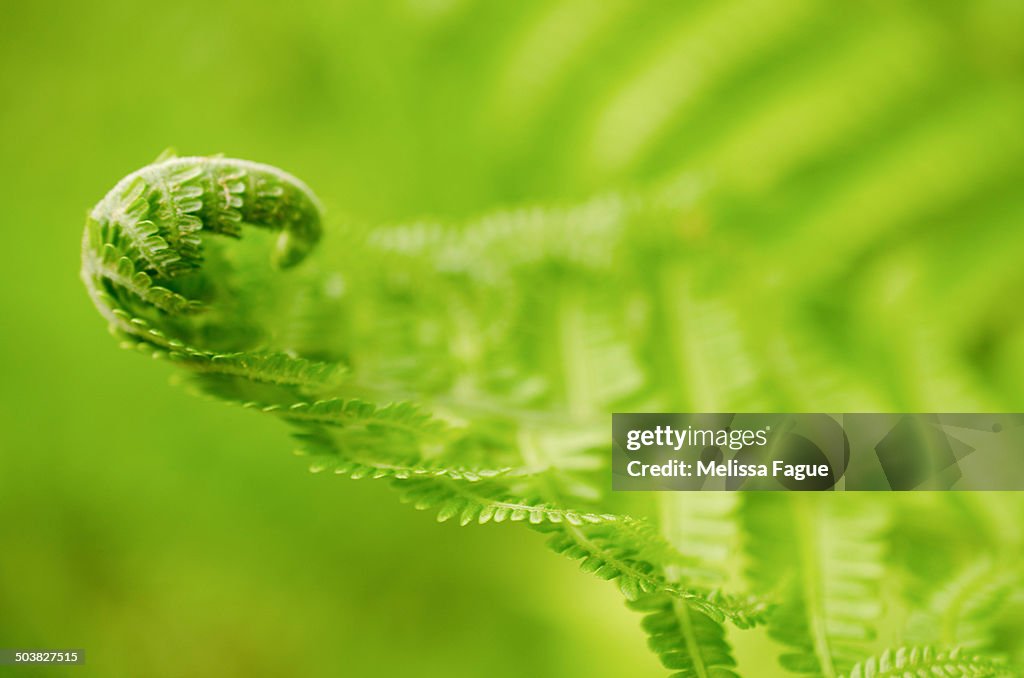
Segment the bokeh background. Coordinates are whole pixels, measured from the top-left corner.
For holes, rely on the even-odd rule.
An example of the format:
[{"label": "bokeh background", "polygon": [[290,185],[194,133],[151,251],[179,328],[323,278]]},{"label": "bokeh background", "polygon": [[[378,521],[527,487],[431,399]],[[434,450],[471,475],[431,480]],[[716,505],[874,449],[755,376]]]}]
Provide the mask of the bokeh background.
[{"label": "bokeh background", "polygon": [[[0,647],[85,647],[89,663],[72,671],[18,668],[16,675],[179,676],[654,676],[663,674],[617,591],[542,548],[539,536],[518,528],[456,529],[399,505],[383,485],[312,476],[292,457],[285,427],[168,387],[172,370],[117,350],[79,283],[79,240],[86,211],[121,177],[173,145],[182,154],[222,153],[276,164],[304,178],[325,200],[337,238],[345,220],[394,222],[426,215],[460,219],[492,208],[538,202],[568,202],[695,172],[717,187],[704,217],[711,251],[743,241],[781,275],[779,309],[787,310],[787,271],[822,281],[830,303],[853,312],[818,336],[822,360],[855,365],[844,387],[818,383],[777,402],[806,409],[1020,410],[1024,369],[1020,262],[1024,253],[1024,4],[1012,1],[827,3],[792,0],[668,3],[429,0],[248,2],[0,3],[0,188],[4,247],[0,286]],[[710,403],[695,387],[693,403],[710,412],[742,404],[727,393]]]}]

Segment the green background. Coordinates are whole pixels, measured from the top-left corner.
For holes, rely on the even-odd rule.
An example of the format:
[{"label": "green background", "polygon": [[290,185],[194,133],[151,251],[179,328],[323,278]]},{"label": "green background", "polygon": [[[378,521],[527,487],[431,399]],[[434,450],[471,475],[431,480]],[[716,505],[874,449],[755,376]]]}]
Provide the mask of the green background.
[{"label": "green background", "polygon": [[[459,218],[497,207],[535,202],[568,202],[693,171],[721,186],[708,213],[710,251],[747,243],[746,266],[765,260],[783,271],[811,267],[849,313],[850,325],[824,326],[824,361],[851,362],[850,388],[825,384],[775,402],[819,411],[1020,409],[1024,340],[1020,307],[1024,160],[1024,5],[1015,2],[826,4],[790,1],[717,3],[545,2],[475,3],[462,0],[327,3],[288,2],[0,4],[0,194],[5,242],[0,287],[0,647],[84,647],[89,663],[69,674],[113,676],[404,675],[439,676],[652,676],[664,674],[617,591],[542,548],[540,536],[512,527],[456,529],[399,505],[383,485],[312,476],[289,454],[287,431],[274,422],[167,387],[173,370],[117,350],[77,279],[84,214],[117,180],[172,145],[182,154],[222,153],[275,164],[302,177],[325,201],[336,244],[346,219],[392,222],[426,215]],[[774,319],[798,340],[813,320],[788,318],[799,301],[785,296]],[[743,403],[699,391],[690,389],[697,409],[726,412]]]}]

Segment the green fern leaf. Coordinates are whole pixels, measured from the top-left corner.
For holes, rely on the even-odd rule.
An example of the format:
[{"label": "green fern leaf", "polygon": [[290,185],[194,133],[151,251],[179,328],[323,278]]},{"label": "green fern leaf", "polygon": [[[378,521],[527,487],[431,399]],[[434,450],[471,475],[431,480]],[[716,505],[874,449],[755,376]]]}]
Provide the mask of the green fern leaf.
[{"label": "green fern leaf", "polygon": [[884,553],[881,538],[886,518],[874,504],[856,495],[799,493],[790,497],[767,494],[745,496],[744,515],[747,527],[752,580],[760,593],[775,593],[780,601],[767,620],[770,635],[790,649],[778,659],[784,668],[794,673],[833,678],[850,669],[877,635],[877,624],[882,614],[878,591],[884,571]]},{"label": "green fern leaf", "polygon": [[724,629],[717,621],[692,605],[665,595],[644,596],[629,604],[631,608],[645,614],[642,625],[648,636],[649,647],[657,654],[666,668],[676,671],[672,678],[739,678],[734,670],[736,663],[731,654],[731,649],[725,639]]},{"label": "green fern leaf", "polygon": [[858,664],[848,673],[848,678],[929,678],[945,676],[952,678],[996,678],[1002,676],[1012,676],[1017,674],[1006,667],[983,657],[966,654],[958,649],[947,652],[938,652],[926,646],[888,650],[879,656]]},{"label": "green fern leaf", "polygon": [[934,590],[925,608],[915,611],[908,623],[907,639],[916,643],[928,642],[964,648],[969,651],[987,651],[993,647],[995,626],[999,621],[999,612],[1007,606],[1021,581],[1021,573],[1018,567],[984,558],[975,562]]}]

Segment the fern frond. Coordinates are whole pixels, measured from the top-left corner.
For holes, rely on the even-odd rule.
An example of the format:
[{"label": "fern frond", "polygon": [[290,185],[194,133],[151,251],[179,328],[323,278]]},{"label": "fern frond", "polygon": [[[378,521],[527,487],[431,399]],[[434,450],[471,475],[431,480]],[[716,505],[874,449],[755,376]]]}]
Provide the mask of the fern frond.
[{"label": "fern frond", "polygon": [[195,351],[187,349],[169,351],[167,356],[170,360],[186,364],[191,369],[201,374],[208,373],[242,378],[251,381],[270,384],[294,386],[310,390],[318,390],[337,383],[345,373],[345,369],[337,364],[320,362],[278,352],[264,351],[252,352],[219,353]]},{"label": "fern frond", "polygon": [[649,595],[630,602],[629,607],[645,614],[642,625],[648,636],[648,645],[659,657],[665,668],[677,671],[671,678],[739,678],[735,670],[736,662],[726,641],[724,628],[714,619],[691,604],[666,595]]},{"label": "fern frond", "polygon": [[327,470],[356,479],[367,477],[403,480],[418,477],[446,477],[452,480],[475,481],[500,478],[521,485],[524,479],[548,470],[523,466],[486,467],[466,465],[450,454],[427,456],[428,452],[457,444],[460,433],[445,428],[440,422],[421,413],[419,409],[407,403],[400,403],[378,407],[360,400],[338,400],[313,402],[301,402],[291,405],[264,405],[254,402],[240,403],[244,407],[278,415],[297,425],[293,437],[301,444],[296,454],[311,457],[310,470],[317,473]]},{"label": "fern frond", "polygon": [[[622,323],[589,288],[571,284],[550,300],[534,299],[549,321],[524,350],[510,354],[506,336],[496,335],[492,355],[516,366],[513,371],[496,370],[452,402],[452,425],[404,399],[383,406],[350,395],[318,396],[342,388],[346,367],[272,350],[214,350],[210,339],[234,322],[242,328],[228,335],[236,343],[252,342],[243,329],[252,325],[257,336],[272,336],[260,324],[268,320],[259,295],[273,287],[245,257],[228,257],[209,241],[192,237],[199,231],[239,237],[246,221],[282,229],[292,248],[285,265],[318,238],[317,220],[304,212],[315,203],[299,182],[246,168],[249,184],[241,185],[236,161],[173,159],[129,177],[94,210],[87,229],[83,272],[92,295],[126,345],[187,367],[204,393],[289,421],[313,472],[388,480],[416,509],[436,511],[438,521],[456,520],[460,523],[522,522],[549,535],[550,548],[580,562],[581,569],[616,583],[628,600],[658,594],[677,601],[712,625],[728,619],[743,628],[761,621],[768,607],[759,598],[739,598],[666,576],[666,568],[678,565],[681,557],[645,521],[595,508],[576,508],[574,496],[590,506],[600,495],[584,477],[600,469],[593,435],[580,435],[581,426],[541,425],[559,417],[540,420],[507,405],[542,395],[547,401],[568,403],[567,419],[587,417],[600,400],[625,397],[644,384]],[[503,277],[546,267],[557,281],[559,267],[571,266],[584,275],[609,266],[629,224],[642,220],[652,241],[676,238],[672,211],[693,201],[693,189],[674,186],[655,196],[603,199],[579,208],[502,214],[467,229],[416,226],[416,233],[378,228],[352,250],[368,247],[376,261],[370,270],[351,260],[353,285],[386,308],[410,294],[405,282],[378,279],[390,258],[396,270],[418,271],[420,284],[454,275],[485,275],[481,282],[498,286],[496,262],[504,262]],[[374,341],[389,342],[386,365],[362,360],[363,379],[371,373],[377,392],[393,377],[401,388],[438,390],[433,382],[450,376],[422,368],[430,353],[404,367],[398,357],[423,344],[413,325],[398,323],[390,333],[371,323]],[[522,370],[529,370],[550,344],[558,350],[547,359],[559,374],[539,391],[514,394],[488,408],[472,401],[477,385],[501,390],[524,382]],[[492,306],[457,299],[451,331],[464,334],[466,324],[493,323]],[[465,347],[462,359],[468,371],[482,368],[482,347]],[[279,205],[263,182],[284,181]],[[226,192],[207,195],[196,181],[203,177]],[[537,331],[530,327],[504,326],[506,332]],[[201,251],[213,252],[210,261],[198,256]],[[486,335],[475,330],[468,342]],[[295,292],[289,301],[307,298]]]},{"label": "fern frond", "polygon": [[925,608],[915,612],[909,619],[907,637],[911,642],[920,643],[928,642],[973,651],[985,651],[992,648],[994,628],[999,620],[998,612],[1009,603],[1012,594],[1022,581],[1020,568],[982,557],[940,586],[933,592]]},{"label": "fern frond", "polygon": [[524,522],[540,532],[549,534],[548,545],[552,550],[580,563],[581,571],[615,582],[628,601],[650,594],[661,594],[683,602],[718,622],[728,620],[743,629],[761,623],[768,609],[767,602],[757,597],[733,597],[720,591],[686,587],[666,579],[658,553],[664,548],[645,523],[628,516],[567,509],[544,502],[542,498],[522,499],[504,494],[501,474],[479,479],[477,472],[447,471],[422,472],[421,477],[401,481],[397,484],[402,500],[420,510],[436,510],[438,522],[457,519],[460,524],[496,522]]},{"label": "fern frond", "polygon": [[432,273],[469,275],[476,279],[493,282],[507,278],[511,271],[541,264],[556,263],[598,272],[611,270],[632,226],[642,225],[651,230],[650,237],[666,237],[681,210],[692,206],[704,189],[696,175],[688,174],[682,178],[671,180],[646,193],[613,193],[595,197],[576,205],[521,208],[497,212],[476,220],[471,225],[422,222],[374,228],[367,236],[367,246],[385,261],[429,262]]},{"label": "fern frond", "polygon": [[[122,332],[165,349],[172,338],[201,353],[213,348],[204,344],[215,337],[201,331],[203,319],[185,325],[174,319],[185,314],[200,315],[211,322],[218,314],[199,297],[217,299],[219,312],[229,312],[232,265],[206,237],[211,236],[241,237],[243,223],[279,232],[271,258],[276,267],[288,268],[303,260],[321,236],[319,202],[300,180],[276,168],[243,160],[192,157],[164,159],[124,177],[90,212],[83,237],[82,277],[99,310]],[[229,317],[216,319],[221,328],[245,323],[245,319],[229,313]]]},{"label": "fern frond", "polygon": [[973,656],[957,649],[947,652],[937,651],[927,646],[923,647],[904,647],[894,650],[887,650],[878,657],[873,657],[855,666],[848,674],[848,678],[931,678],[945,676],[951,678],[996,678],[1002,676],[1018,675],[1008,667],[980,656]]},{"label": "fern frond", "polygon": [[[279,352],[263,351],[223,353],[197,350],[167,336],[164,332],[152,327],[148,321],[131,317],[133,336],[122,336],[121,347],[137,351],[157,359],[165,359],[187,367],[198,377],[208,376],[234,378],[247,382],[296,387],[303,391],[317,391],[338,383],[347,371],[342,365],[311,360]],[[223,388],[223,384],[215,385],[207,380],[203,385],[215,393]],[[268,405],[269,411],[274,411],[275,406]]]},{"label": "fern frond", "polygon": [[[463,526],[473,523],[522,522],[549,535],[548,544],[552,550],[580,562],[581,570],[607,580],[614,580],[628,601],[656,592],[685,602],[717,622],[728,620],[743,628],[755,625],[763,619],[769,606],[757,597],[733,597],[716,590],[691,588],[669,581],[664,574],[664,566],[679,559],[647,522],[622,515],[561,507],[545,499],[542,488],[550,471],[526,467],[489,469],[446,466],[444,461],[418,458],[409,462],[381,460],[381,450],[341,448],[321,429],[305,429],[295,435],[315,456],[310,469],[317,473],[328,471],[354,478],[390,479],[400,494],[400,500],[419,510],[434,510],[440,523],[455,519]],[[373,410],[358,407],[365,414]],[[531,489],[539,493],[523,495]]]},{"label": "fern frond", "polygon": [[[469,480],[478,473],[470,472],[470,478],[461,469],[432,474],[435,478],[416,478],[400,484],[401,500],[406,503],[410,503],[419,510],[437,509],[439,523],[459,515],[461,524],[496,522],[526,522],[532,525],[564,523],[573,526],[583,526],[589,524],[613,523],[623,518],[614,514],[586,512],[559,507],[539,499],[523,498],[508,494],[506,489],[500,484],[501,474],[492,476],[494,483],[485,483]],[[453,480],[468,480],[468,483],[449,482]]]},{"label": "fern frond", "polygon": [[740,495],[732,492],[703,493],[666,493],[659,498],[661,508],[660,517],[662,534],[685,559],[678,569],[679,575],[686,580],[708,586],[727,586],[737,573],[733,566],[742,552],[741,529],[738,519],[740,503]]},{"label": "fern frond", "polygon": [[781,601],[767,620],[770,635],[791,650],[780,657],[781,666],[794,673],[833,678],[850,669],[877,635],[877,625],[882,613],[878,592],[884,571],[884,551],[881,539],[886,517],[875,505],[855,495],[795,493],[791,496],[777,496],[773,494],[745,496],[744,513],[748,536],[751,576],[758,592],[765,593],[775,592]]},{"label": "fern frond", "polygon": [[[665,493],[659,497],[661,531],[667,544],[678,554],[679,562],[666,565],[666,574],[671,581],[684,581],[707,587],[717,587],[729,582],[730,560],[735,560],[739,546],[739,532],[735,516],[739,498],[735,493]],[[720,615],[709,615],[698,606],[677,600],[651,597],[632,608],[649,612],[642,625],[649,635],[649,646],[657,653],[666,668],[678,670],[676,676],[733,678],[738,675],[732,670],[736,665]],[[756,621],[761,621],[769,608],[762,602]]]},{"label": "fern frond", "polygon": [[765,601],[756,597],[734,597],[720,591],[686,587],[668,580],[662,571],[642,556],[652,545],[647,541],[639,541],[633,538],[635,519],[626,518],[612,522],[587,526],[569,525],[543,526],[541,531],[553,532],[548,543],[553,550],[579,562],[581,570],[592,573],[601,578],[616,581],[627,600],[635,601],[652,594],[660,594],[687,604],[716,621],[728,620],[741,628],[748,628],[762,622],[768,607]]},{"label": "fern frond", "polygon": [[444,439],[445,427],[441,421],[424,412],[421,408],[410,402],[398,402],[381,406],[356,398],[332,398],[308,402],[304,401],[292,404],[285,409],[273,405],[261,406],[257,403],[244,403],[244,407],[256,407],[266,412],[279,410],[282,417],[293,422],[318,424],[349,429],[360,426],[372,432],[383,429],[404,433],[426,443]]}]

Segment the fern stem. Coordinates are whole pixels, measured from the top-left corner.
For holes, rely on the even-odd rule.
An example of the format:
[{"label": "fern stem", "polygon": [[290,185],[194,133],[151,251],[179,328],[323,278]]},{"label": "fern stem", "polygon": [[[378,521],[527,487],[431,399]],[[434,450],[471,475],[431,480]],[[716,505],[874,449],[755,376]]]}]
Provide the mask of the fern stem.
[{"label": "fern stem", "polygon": [[837,678],[838,674],[835,668],[829,643],[823,604],[824,598],[820,554],[821,550],[819,526],[815,516],[812,495],[799,492],[794,494],[794,507],[798,528],[797,532],[798,550],[801,566],[802,586],[815,655],[818,659],[823,678]]},{"label": "fern stem", "polygon": [[[679,622],[687,652],[693,663],[693,670],[697,678],[709,678],[709,674],[695,630],[689,605],[684,600],[673,600],[672,609]],[[659,494],[658,500],[662,535],[670,545],[678,550],[683,546],[674,541],[680,531],[676,529],[677,521],[683,518],[681,508],[674,500],[678,498],[676,494],[671,492],[664,492]],[[681,575],[680,568],[675,565],[669,565],[665,567],[667,580],[672,583],[677,583]]]}]

